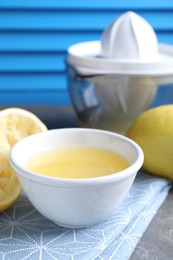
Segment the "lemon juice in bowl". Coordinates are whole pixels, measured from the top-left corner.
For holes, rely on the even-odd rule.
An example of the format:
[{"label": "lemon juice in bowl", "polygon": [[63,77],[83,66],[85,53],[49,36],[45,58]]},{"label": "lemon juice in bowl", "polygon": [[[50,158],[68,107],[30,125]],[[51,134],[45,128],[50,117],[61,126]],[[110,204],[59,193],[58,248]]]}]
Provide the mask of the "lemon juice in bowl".
[{"label": "lemon juice in bowl", "polygon": [[115,173],[123,170],[127,168],[129,164],[125,158],[114,152],[108,151],[108,150],[91,147],[69,147],[67,148],[51,149],[35,155],[26,162],[26,167],[33,172],[41,174],[48,176],[60,178],[90,178],[99,177]]}]

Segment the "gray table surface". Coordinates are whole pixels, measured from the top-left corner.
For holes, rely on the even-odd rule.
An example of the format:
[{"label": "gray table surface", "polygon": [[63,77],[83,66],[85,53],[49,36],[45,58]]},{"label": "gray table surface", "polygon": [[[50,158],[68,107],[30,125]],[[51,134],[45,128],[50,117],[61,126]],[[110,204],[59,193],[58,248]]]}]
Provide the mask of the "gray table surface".
[{"label": "gray table surface", "polygon": [[[134,251],[130,259],[131,260],[173,260],[173,190],[171,190],[168,195],[165,201],[160,208],[145,232]],[[23,106],[17,106],[26,109],[36,114],[48,127],[50,129],[58,128],[75,127],[77,126],[77,120],[74,112],[71,106],[65,106],[53,105],[55,106],[47,105],[27,105]],[[4,106],[0,105],[0,110],[5,108],[9,106]],[[17,105],[10,104],[11,107]]]}]

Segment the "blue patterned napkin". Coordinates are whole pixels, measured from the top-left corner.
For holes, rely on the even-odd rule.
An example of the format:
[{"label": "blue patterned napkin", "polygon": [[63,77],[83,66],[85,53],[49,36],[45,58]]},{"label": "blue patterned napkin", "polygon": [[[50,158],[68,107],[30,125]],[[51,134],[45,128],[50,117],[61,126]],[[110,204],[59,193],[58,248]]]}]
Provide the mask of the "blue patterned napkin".
[{"label": "blue patterned napkin", "polygon": [[53,259],[68,260],[89,260],[96,259],[103,260],[107,259],[112,260],[124,260],[129,259],[133,251],[139,240],[155,214],[165,199],[171,186],[168,180],[152,176],[140,171],[132,187],[124,200],[115,212],[104,221],[90,228],[76,230],[66,229],[58,226],[46,219],[36,211],[24,195],[24,193],[15,205],[4,212],[0,214],[0,259],[7,260],[5,259],[16,260],[26,259],[33,260],[49,260]]}]

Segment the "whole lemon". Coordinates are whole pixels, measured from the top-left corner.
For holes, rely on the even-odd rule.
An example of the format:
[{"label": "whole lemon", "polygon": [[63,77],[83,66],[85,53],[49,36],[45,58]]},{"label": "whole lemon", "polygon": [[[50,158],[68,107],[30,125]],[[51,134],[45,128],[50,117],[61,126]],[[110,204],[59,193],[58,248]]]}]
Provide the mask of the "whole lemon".
[{"label": "whole lemon", "polygon": [[144,153],[144,161],[143,168],[149,172],[153,174],[168,178],[173,180],[173,105],[162,105],[164,106],[159,106],[148,110],[138,117],[130,127],[127,131],[126,135],[138,143],[142,149]]}]

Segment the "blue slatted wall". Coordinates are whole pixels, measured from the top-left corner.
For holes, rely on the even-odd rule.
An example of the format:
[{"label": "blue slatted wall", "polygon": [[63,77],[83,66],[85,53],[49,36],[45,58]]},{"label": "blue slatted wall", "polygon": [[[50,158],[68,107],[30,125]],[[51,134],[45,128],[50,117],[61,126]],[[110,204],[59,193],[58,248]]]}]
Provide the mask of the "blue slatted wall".
[{"label": "blue slatted wall", "polygon": [[16,103],[25,104],[35,104],[39,103],[56,104],[66,104],[70,103],[68,94],[65,73],[65,60],[67,48],[72,44],[79,42],[99,39],[104,28],[114,19],[126,11],[133,10],[143,17],[152,25],[156,32],[160,42],[173,44],[173,0],[113,0],[92,0],[87,1],[75,0],[66,0],[62,1],[54,0],[1,0],[0,3],[0,104]]}]

